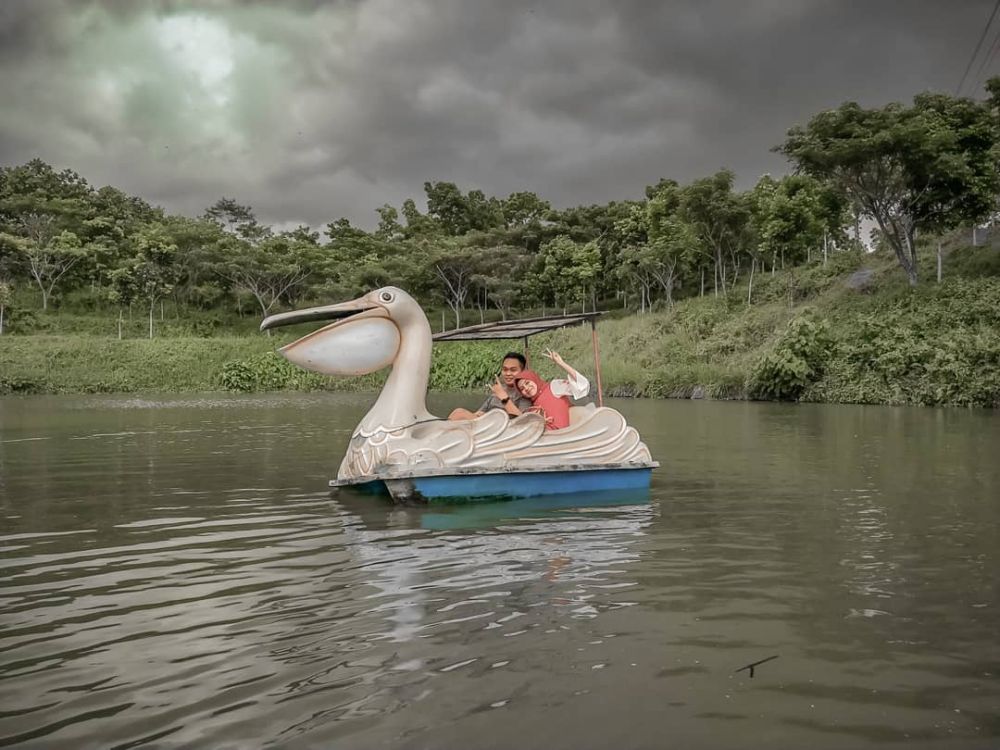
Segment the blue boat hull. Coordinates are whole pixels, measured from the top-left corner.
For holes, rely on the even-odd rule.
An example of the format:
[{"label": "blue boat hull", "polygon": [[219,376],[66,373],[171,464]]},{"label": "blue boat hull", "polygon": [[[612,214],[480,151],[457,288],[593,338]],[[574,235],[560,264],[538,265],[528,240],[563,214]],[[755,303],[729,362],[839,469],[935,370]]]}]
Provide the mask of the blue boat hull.
[{"label": "blue boat hull", "polygon": [[398,503],[453,502],[483,500],[504,500],[563,495],[589,495],[609,493],[630,493],[649,490],[652,469],[658,464],[651,465],[623,465],[583,466],[522,470],[513,469],[499,470],[470,469],[418,471],[371,476],[356,480],[334,480],[330,484],[335,487],[350,487],[356,491],[373,494],[389,494]]},{"label": "blue boat hull", "polygon": [[406,480],[412,483],[414,491],[427,500],[506,499],[535,497],[540,496],[642,489],[649,489],[651,469],[641,468],[637,469],[618,469],[587,471],[565,471],[533,472],[416,477]]}]

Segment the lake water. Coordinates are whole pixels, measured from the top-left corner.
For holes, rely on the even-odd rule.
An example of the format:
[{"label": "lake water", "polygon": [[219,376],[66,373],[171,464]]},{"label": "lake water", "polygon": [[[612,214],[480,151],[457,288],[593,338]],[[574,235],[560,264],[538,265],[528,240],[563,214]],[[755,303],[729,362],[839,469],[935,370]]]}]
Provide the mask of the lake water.
[{"label": "lake water", "polygon": [[[1000,746],[1000,416],[984,411],[634,400],[616,402],[661,461],[649,498],[586,506],[538,501],[417,509],[324,488],[372,394],[242,396],[0,398],[0,745],[43,748],[613,748],[995,748]],[[453,394],[430,399],[436,414],[479,397]]]}]

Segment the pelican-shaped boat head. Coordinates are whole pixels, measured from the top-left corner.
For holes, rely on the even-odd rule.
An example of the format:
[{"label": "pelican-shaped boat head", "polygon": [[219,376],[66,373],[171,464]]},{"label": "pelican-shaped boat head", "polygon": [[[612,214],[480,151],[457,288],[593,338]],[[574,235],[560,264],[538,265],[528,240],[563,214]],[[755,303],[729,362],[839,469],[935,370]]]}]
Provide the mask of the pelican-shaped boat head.
[{"label": "pelican-shaped boat head", "polygon": [[369,374],[390,366],[392,371],[376,403],[359,424],[356,434],[367,436],[380,432],[390,432],[433,418],[426,408],[425,399],[430,367],[432,344],[431,330],[424,312],[411,296],[399,288],[386,286],[348,302],[271,315],[262,322],[261,330],[311,321],[331,320],[335,321],[281,348],[280,353],[291,362],[305,369],[329,375],[350,376]]}]

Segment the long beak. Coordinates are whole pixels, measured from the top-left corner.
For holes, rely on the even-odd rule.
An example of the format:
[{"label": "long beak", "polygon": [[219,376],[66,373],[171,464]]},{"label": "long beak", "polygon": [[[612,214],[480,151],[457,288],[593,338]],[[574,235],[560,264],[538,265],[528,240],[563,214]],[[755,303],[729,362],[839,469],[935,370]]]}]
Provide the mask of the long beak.
[{"label": "long beak", "polygon": [[313,321],[326,320],[331,320],[348,317],[371,309],[376,306],[362,300],[355,300],[348,302],[316,307],[276,314],[265,318],[260,327],[261,331],[289,325]]}]

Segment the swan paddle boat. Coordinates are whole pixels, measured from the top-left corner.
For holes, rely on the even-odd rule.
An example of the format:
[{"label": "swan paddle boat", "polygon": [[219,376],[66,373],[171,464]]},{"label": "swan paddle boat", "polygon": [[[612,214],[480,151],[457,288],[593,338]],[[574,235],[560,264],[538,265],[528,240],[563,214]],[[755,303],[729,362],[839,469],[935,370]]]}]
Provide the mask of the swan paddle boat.
[{"label": "swan paddle boat", "polygon": [[589,321],[594,329],[595,358],[601,390],[594,314],[559,317],[554,324],[535,319],[482,325],[445,332],[433,338],[427,317],[414,299],[402,289],[383,287],[352,301],[267,316],[260,326],[261,331],[311,321],[333,321],[278,350],[287,360],[307,370],[335,376],[358,376],[391,367],[391,371],[376,401],[353,432],[332,488],[353,486],[363,491],[387,493],[398,503],[519,498],[567,494],[648,490],[652,470],[658,466],[637,432],[617,410],[601,405],[571,406],[569,427],[546,431],[543,417],[531,412],[512,419],[501,410],[491,410],[472,420],[451,421],[432,415],[425,406],[433,340],[461,340],[495,338],[524,338],[544,330]]}]

